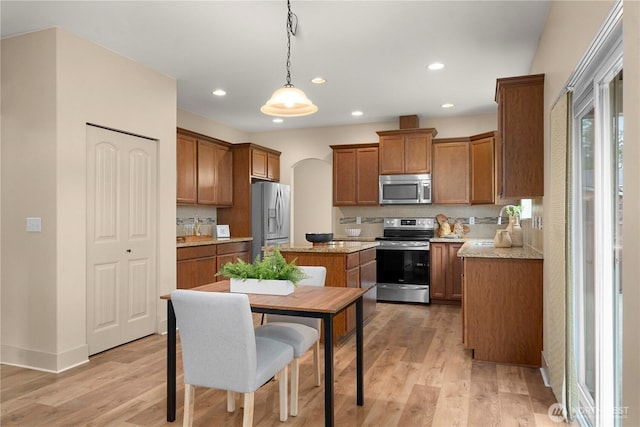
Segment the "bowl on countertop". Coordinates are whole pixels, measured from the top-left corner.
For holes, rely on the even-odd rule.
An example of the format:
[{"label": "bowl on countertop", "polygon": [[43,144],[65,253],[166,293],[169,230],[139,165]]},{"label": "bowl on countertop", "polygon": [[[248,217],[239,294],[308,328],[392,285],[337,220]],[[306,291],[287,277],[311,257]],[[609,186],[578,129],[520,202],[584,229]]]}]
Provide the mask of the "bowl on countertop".
[{"label": "bowl on countertop", "polygon": [[328,243],[329,242],[333,239],[333,233],[306,233],[305,236],[306,240],[309,242],[316,244]]},{"label": "bowl on countertop", "polygon": [[357,228],[345,228],[345,232],[347,236],[352,237],[357,237],[360,235],[361,231],[361,229]]}]

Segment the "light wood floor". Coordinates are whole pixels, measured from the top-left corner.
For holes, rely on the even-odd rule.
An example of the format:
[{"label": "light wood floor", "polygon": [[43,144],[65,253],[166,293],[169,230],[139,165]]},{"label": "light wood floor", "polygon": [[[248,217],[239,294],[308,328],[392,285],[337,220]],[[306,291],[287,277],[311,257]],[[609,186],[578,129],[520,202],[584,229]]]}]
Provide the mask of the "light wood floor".
[{"label": "light wood floor", "polygon": [[[472,362],[470,351],[464,349],[461,342],[461,316],[459,307],[432,305],[379,304],[376,314],[365,327],[365,405],[359,408],[355,403],[355,341],[353,337],[335,351],[336,426],[418,426],[560,426],[549,419],[546,412],[555,399],[550,389],[545,387],[538,370],[483,362]],[[91,357],[89,363],[58,375],[1,365],[1,426],[152,426],[181,425],[183,393],[181,359],[178,359],[178,410],[176,423],[166,423],[165,383],[166,337],[154,335]],[[258,427],[277,426],[324,426],[323,387],[313,387],[312,361],[309,353],[303,360],[301,368],[300,413],[283,424],[278,419],[277,384],[271,381],[256,393],[254,425]],[[196,388],[195,426],[241,426],[241,409],[232,414],[226,413],[225,394],[220,391]]]}]

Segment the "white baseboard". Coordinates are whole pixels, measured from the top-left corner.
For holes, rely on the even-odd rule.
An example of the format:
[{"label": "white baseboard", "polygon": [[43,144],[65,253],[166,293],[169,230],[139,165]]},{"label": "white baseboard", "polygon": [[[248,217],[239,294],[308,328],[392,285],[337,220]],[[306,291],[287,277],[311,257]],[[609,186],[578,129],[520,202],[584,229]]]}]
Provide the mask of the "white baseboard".
[{"label": "white baseboard", "polygon": [[540,369],[541,374],[543,379],[543,381],[546,387],[551,387],[549,369],[546,357],[544,351],[541,352],[542,365]]},{"label": "white baseboard", "polygon": [[0,360],[3,364],[31,369],[53,373],[59,373],[86,363],[88,363],[88,345],[83,345],[59,354],[30,350],[25,349],[3,344],[0,349]]}]

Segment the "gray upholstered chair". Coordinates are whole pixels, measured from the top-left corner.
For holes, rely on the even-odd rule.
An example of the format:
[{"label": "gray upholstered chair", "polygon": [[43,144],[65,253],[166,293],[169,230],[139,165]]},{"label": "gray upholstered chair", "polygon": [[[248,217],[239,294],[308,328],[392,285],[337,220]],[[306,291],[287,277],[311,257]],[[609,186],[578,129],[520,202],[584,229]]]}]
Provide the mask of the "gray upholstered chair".
[{"label": "gray upholstered chair", "polygon": [[171,300],[174,306],[181,342],[185,389],[184,416],[184,426],[192,426],[195,395],[194,386],[208,387],[227,391],[227,410],[232,413],[235,409],[235,393],[244,393],[243,427],[251,426],[253,420],[254,392],[279,373],[284,380],[279,383],[280,405],[280,421],[287,421],[287,386],[286,382],[288,366],[293,359],[293,351],[290,345],[271,339],[255,336],[253,321],[247,294],[231,294],[185,290],[177,290],[171,293]]},{"label": "gray upholstered chair", "polygon": [[[303,355],[313,346],[314,360],[314,377],[316,386],[320,386],[320,367],[319,340],[321,328],[321,323],[320,319],[305,317],[277,315],[269,314],[267,318],[267,323],[256,329],[256,336],[277,340],[292,346],[294,351],[294,356],[291,369],[291,391],[290,412],[292,416],[296,416],[298,412],[299,358]],[[326,275],[326,268],[319,266],[300,266],[308,277],[299,282],[300,285],[324,286]]]}]

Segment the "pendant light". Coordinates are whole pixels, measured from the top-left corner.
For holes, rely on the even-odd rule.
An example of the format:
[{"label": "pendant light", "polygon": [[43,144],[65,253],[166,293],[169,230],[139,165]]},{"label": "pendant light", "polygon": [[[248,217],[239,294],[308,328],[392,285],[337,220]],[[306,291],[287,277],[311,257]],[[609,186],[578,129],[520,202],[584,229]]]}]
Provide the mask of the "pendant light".
[{"label": "pendant light", "polygon": [[297,29],[297,16],[291,12],[290,0],[287,1],[288,8],[287,21],[287,41],[286,84],[281,88],[275,91],[269,100],[260,109],[262,113],[269,115],[281,117],[296,117],[309,115],[314,113],[319,109],[306,96],[302,90],[295,88],[291,82],[290,68],[291,64],[290,58],[291,54],[291,35],[295,36]]}]

